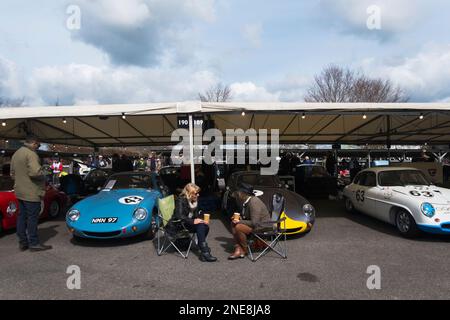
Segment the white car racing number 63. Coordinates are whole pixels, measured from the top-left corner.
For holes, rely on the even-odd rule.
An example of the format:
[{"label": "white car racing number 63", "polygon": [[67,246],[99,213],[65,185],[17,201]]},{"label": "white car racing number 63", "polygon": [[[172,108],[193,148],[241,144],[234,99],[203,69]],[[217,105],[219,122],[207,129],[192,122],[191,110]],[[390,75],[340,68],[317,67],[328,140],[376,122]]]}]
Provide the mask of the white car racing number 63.
[{"label": "white car racing number 63", "polygon": [[358,190],[356,193],[356,200],[359,202],[364,202],[365,200],[365,191],[363,190]]},{"label": "white car racing number 63", "polygon": [[422,191],[412,190],[414,191],[410,191],[410,193],[411,195],[419,197],[422,196],[429,198],[433,197],[433,194],[431,192],[427,191]]}]

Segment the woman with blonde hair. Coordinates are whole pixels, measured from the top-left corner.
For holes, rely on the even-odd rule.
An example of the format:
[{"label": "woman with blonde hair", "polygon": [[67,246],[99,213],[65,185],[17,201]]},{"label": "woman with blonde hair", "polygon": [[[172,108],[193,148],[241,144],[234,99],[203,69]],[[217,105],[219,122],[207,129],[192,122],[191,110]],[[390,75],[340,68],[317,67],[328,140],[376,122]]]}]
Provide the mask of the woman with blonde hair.
[{"label": "woman with blonde hair", "polygon": [[176,203],[176,207],[174,215],[174,219],[181,220],[184,226],[189,232],[196,233],[199,247],[201,252],[200,257],[201,261],[213,262],[218,259],[212,256],[206,240],[206,238],[209,232],[209,223],[201,219],[202,215],[198,208],[198,200],[200,189],[197,185],[189,182],[184,188],[181,194],[177,199]]}]

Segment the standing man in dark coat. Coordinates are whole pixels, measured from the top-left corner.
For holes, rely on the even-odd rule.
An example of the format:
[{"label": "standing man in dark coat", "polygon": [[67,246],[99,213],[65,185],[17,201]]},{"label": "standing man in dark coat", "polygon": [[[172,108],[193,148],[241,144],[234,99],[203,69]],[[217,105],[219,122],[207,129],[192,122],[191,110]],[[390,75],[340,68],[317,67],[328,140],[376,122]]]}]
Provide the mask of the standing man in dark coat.
[{"label": "standing man in dark coat", "polygon": [[330,152],[327,154],[326,161],[326,168],[329,174],[334,177],[336,172],[336,166],[337,162],[332,152]]},{"label": "standing man in dark coat", "polygon": [[38,220],[42,209],[41,204],[45,194],[45,172],[42,167],[36,151],[40,146],[38,138],[34,136],[28,136],[23,147],[16,151],[12,157],[11,164],[11,175],[15,182],[14,187],[16,196],[19,201],[19,215],[17,221],[17,233],[19,240],[19,247],[22,252],[28,249],[31,251],[42,251],[51,249],[53,247],[40,244],[38,234]]}]

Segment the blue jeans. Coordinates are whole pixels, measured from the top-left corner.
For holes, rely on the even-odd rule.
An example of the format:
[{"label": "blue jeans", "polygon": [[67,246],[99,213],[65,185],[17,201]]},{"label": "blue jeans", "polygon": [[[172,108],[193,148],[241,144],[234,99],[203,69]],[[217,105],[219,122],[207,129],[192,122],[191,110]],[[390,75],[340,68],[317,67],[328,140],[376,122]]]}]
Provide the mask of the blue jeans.
[{"label": "blue jeans", "polygon": [[38,227],[39,215],[41,208],[41,202],[31,202],[19,200],[19,214],[17,220],[17,233],[19,240],[20,244],[24,245],[35,246],[39,245],[38,231]]},{"label": "blue jeans", "polygon": [[198,225],[192,224],[185,224],[186,229],[193,233],[196,233],[198,241],[199,244],[205,242],[206,242],[206,238],[209,232],[209,226],[205,224],[196,224]]}]

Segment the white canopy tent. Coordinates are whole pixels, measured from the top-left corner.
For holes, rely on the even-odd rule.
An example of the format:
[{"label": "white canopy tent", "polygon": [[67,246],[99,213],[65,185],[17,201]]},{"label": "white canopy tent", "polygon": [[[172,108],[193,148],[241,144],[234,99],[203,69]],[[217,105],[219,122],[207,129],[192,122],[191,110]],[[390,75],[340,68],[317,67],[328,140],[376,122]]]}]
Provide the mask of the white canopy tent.
[{"label": "white canopy tent", "polygon": [[352,103],[341,104],[319,103],[241,103],[237,102],[221,103],[182,102],[184,103],[159,103],[116,105],[60,106],[0,108],[0,121],[6,125],[0,125],[0,139],[22,139],[28,132],[37,135],[45,142],[59,144],[96,147],[111,146],[152,146],[171,145],[171,134],[177,127],[177,115],[200,114],[213,121],[216,128],[223,131],[227,129],[279,129],[281,144],[301,143],[318,144],[322,143],[333,144],[386,144],[387,140],[394,144],[450,144],[450,103],[400,103],[396,104]]},{"label": "white canopy tent", "polygon": [[[23,139],[27,133],[33,133],[48,143],[87,146],[96,148],[110,146],[149,146],[170,145],[172,132],[178,127],[177,115],[189,115],[190,154],[193,154],[193,114],[201,114],[213,121],[214,127],[224,132],[228,129],[279,129],[280,144],[298,144],[302,143],[317,144],[325,143],[332,144],[448,144],[450,140],[450,103],[404,103],[390,104],[358,103],[354,104],[306,103],[218,103],[185,102],[181,103],[162,103],[115,105],[58,106],[38,107],[0,108],[0,139]],[[194,164],[191,163],[191,180],[195,183]]]}]

